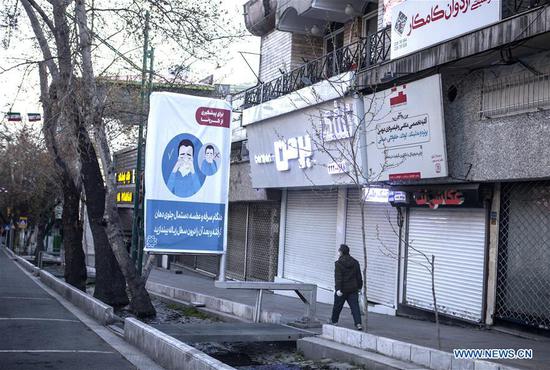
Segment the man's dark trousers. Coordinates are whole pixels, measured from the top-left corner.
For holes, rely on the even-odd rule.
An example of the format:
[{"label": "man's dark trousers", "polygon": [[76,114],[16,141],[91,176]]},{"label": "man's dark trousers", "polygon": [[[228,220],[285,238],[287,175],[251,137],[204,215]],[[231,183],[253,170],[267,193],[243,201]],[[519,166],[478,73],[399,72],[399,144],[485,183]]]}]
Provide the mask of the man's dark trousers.
[{"label": "man's dark trousers", "polygon": [[361,324],[361,318],[358,297],[358,291],[351,293],[345,293],[344,292],[342,296],[338,296],[335,292],[331,323],[337,323],[341,312],[345,302],[347,302],[350,307],[354,321],[355,325]]}]

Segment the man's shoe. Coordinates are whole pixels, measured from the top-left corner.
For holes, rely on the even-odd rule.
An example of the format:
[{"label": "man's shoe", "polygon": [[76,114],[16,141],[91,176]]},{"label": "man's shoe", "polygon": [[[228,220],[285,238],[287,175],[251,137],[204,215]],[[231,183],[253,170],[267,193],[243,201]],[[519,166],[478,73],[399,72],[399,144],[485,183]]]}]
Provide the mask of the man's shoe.
[{"label": "man's shoe", "polygon": [[327,324],[337,326],[337,323],[335,322],[333,322],[329,319],[327,322]]},{"label": "man's shoe", "polygon": [[363,328],[361,324],[358,324],[355,326],[357,330],[362,331],[363,329]]}]

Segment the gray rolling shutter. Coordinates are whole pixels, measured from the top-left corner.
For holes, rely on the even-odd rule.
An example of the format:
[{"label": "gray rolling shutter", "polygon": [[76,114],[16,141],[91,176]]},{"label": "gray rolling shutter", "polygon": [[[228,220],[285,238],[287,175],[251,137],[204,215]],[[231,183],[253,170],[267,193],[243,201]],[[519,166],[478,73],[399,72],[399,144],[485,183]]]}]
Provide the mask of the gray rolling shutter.
[{"label": "gray rolling shutter", "polygon": [[218,255],[198,255],[197,257],[196,264],[196,268],[199,270],[205,271],[212,274],[217,275],[219,270],[219,262],[220,256]]},{"label": "gray rolling shutter", "polygon": [[[396,210],[387,203],[373,203],[367,202],[365,206],[365,224],[368,265],[367,277],[368,283],[367,287],[368,301],[394,307],[396,294],[396,279],[398,260],[397,255],[399,238],[397,233],[398,229],[396,222]],[[350,189],[348,193],[346,225],[346,243],[350,248],[350,252],[360,263],[363,270],[364,262],[361,227],[360,192],[355,189]]]},{"label": "gray rolling shutter", "polygon": [[250,203],[249,212],[248,246],[247,265],[247,280],[273,281],[277,271],[279,231],[280,203],[259,203]]},{"label": "gray rolling shutter", "polygon": [[237,279],[244,280],[245,268],[245,253],[246,231],[247,203],[235,203],[229,203],[227,254],[227,260],[226,273],[228,277]]},{"label": "gray rolling shutter", "polygon": [[317,284],[320,288],[333,289],[334,285],[334,262],[336,258],[336,227],[337,191],[304,190],[302,191],[288,191],[287,206],[284,263],[284,277],[290,279],[298,281]]},{"label": "gray rolling shutter", "polygon": [[430,259],[432,254],[435,256],[435,277],[436,295],[439,311],[446,314],[473,321],[481,321],[483,296],[485,247],[486,219],[485,209],[411,209],[409,221],[409,242],[407,267],[406,300],[408,304],[422,308],[433,310],[431,285],[431,275],[425,267],[427,262],[420,253],[414,251],[413,248],[426,254]]}]

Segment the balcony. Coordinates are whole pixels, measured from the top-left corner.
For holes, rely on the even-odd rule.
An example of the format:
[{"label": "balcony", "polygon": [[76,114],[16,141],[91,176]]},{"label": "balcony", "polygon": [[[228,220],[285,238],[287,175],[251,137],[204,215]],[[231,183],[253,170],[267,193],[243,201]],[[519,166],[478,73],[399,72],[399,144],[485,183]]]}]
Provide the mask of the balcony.
[{"label": "balcony", "polygon": [[376,65],[389,59],[390,47],[390,29],[386,28],[369,37],[343,47],[309,62],[270,81],[259,85],[244,92],[244,109],[267,102],[346,72],[354,71]]},{"label": "balcony", "polygon": [[[343,47],[314,60],[308,62],[286,73],[275,79],[258,85],[243,92],[244,96],[243,110],[278,98],[346,72],[358,71],[357,84],[364,86],[374,86],[398,79],[399,75],[404,77],[418,72],[504,46],[515,41],[525,40],[550,31],[550,11],[546,5],[549,1],[506,0],[502,4],[503,18],[500,22],[425,49],[404,57],[390,61],[391,31],[389,27],[381,30],[369,37]],[[533,42],[535,48],[541,46]],[[503,35],[495,38],[494,35]]]}]

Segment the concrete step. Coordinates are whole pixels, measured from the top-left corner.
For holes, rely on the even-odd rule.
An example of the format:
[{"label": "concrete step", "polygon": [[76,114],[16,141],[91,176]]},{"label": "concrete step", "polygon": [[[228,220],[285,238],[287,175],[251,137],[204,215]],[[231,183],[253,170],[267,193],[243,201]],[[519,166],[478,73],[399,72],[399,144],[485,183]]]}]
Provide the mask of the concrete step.
[{"label": "concrete step", "polygon": [[319,337],[309,337],[297,341],[297,348],[306,358],[314,360],[320,360],[324,358],[329,358],[354,364],[364,366],[370,370],[393,370],[397,369],[416,370],[424,370],[428,369],[418,365],[388,357],[380,354],[356,348]]}]

